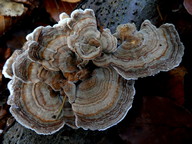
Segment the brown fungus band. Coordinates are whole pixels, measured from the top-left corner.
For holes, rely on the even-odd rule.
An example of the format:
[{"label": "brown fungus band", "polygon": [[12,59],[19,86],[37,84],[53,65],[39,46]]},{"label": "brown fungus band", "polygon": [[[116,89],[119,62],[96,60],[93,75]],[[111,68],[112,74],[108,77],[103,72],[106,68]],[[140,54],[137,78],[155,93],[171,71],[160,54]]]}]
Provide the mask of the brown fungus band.
[{"label": "brown fungus band", "polygon": [[134,84],[134,79],[154,75],[161,71],[167,71],[179,65],[184,52],[184,47],[180,40],[177,32],[172,24],[165,24],[157,28],[147,20],[144,21],[139,31],[137,31],[135,25],[130,23],[117,26],[116,33],[112,34],[109,29],[98,30],[95,16],[93,10],[89,9],[83,10],[78,9],[73,12],[70,17],[65,13],[60,14],[60,20],[57,25],[36,28],[32,33],[27,36],[27,41],[21,50],[16,50],[7,61],[4,66],[3,72],[4,76],[11,79],[8,85],[10,92],[8,103],[11,106],[10,111],[17,121],[24,126],[35,131],[40,134],[51,134],[62,128],[65,124],[74,128],[80,128],[94,130],[104,130],[118,123],[124,118],[131,107],[135,93]]}]

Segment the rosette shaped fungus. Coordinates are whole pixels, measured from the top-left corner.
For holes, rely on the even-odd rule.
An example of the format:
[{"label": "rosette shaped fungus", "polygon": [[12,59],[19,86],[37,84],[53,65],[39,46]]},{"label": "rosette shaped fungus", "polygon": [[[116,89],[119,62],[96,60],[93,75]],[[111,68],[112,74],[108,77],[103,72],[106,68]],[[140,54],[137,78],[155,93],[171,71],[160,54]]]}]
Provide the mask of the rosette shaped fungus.
[{"label": "rosette shaped fungus", "polygon": [[12,67],[14,75],[19,79],[26,83],[32,83],[43,82],[51,86],[53,90],[57,91],[61,90],[64,85],[64,84],[66,81],[61,73],[57,71],[51,71],[47,70],[40,64],[36,63],[32,61],[27,57],[28,55],[29,54],[25,52],[21,54],[15,59],[18,62],[13,63]]},{"label": "rosette shaped fungus", "polygon": [[8,87],[11,93],[9,97],[8,104],[11,105],[10,111],[17,121],[21,124],[28,128],[36,131],[37,133],[42,134],[51,134],[57,131],[61,128],[62,128],[65,123],[73,127],[77,127],[75,125],[75,118],[73,112],[71,108],[71,104],[70,106],[66,100],[65,102],[63,110],[64,111],[59,112],[61,105],[62,107],[62,102],[61,95],[54,92],[52,88],[48,85],[44,83],[40,82],[36,83],[25,83],[18,79],[19,78],[15,78],[9,82]]},{"label": "rosette shaped fungus", "polygon": [[45,69],[55,71],[60,71],[60,69],[63,73],[68,72],[72,72],[76,71],[75,59],[74,54],[70,51],[68,50],[67,41],[68,31],[67,29],[63,29],[59,27],[49,27],[51,26],[44,27],[40,27],[36,28],[33,33],[29,34],[27,37],[28,42],[27,45],[29,57],[30,59],[39,63],[42,64]]},{"label": "rosette shaped fungus", "polygon": [[119,45],[117,49],[118,50],[111,54],[105,54],[101,57],[95,60],[94,63],[98,66],[111,66],[122,76],[126,79],[136,79],[140,77],[144,77],[154,75],[162,71],[167,71],[179,65],[181,61],[184,51],[184,47],[180,40],[179,36],[173,24],[164,24],[158,28],[151,24],[149,20],[145,20],[141,25],[141,29],[137,32],[135,25],[130,23],[121,25],[118,26],[115,35],[119,40]]},{"label": "rosette shaped fungus", "polygon": [[161,71],[166,71],[172,69],[180,63],[184,48],[173,25],[169,24],[162,25],[159,29],[146,20],[142,25],[140,31],[137,31],[134,24],[126,24],[118,26],[116,34],[112,35],[109,29],[104,29],[98,30],[96,19],[94,13],[90,8],[85,10],[75,10],[70,17],[65,13],[60,14],[60,20],[57,25],[36,28],[32,33],[27,36],[27,41],[21,50],[16,50],[4,65],[3,74],[8,78],[12,79],[8,85],[10,92],[8,103],[10,106],[10,111],[17,121],[26,127],[35,131],[40,134],[51,134],[59,130],[66,124],[74,128],[79,128],[95,130],[104,130],[120,122],[125,116],[132,105],[133,99],[135,92],[133,79],[153,75]]},{"label": "rosette shaped fungus", "polygon": [[62,88],[67,82],[61,73],[57,71],[49,71],[44,69],[42,65],[31,61],[28,57],[27,51],[15,51],[12,56],[6,63],[4,69],[4,75],[12,79],[9,83],[8,86],[10,93],[8,104],[11,105],[10,111],[17,121],[26,127],[36,131],[37,133],[42,134],[51,134],[57,131],[61,128],[66,124],[76,129],[75,121],[75,117],[70,104],[69,105],[68,99]]},{"label": "rosette shaped fungus", "polygon": [[114,69],[110,68],[99,68],[94,71],[91,78],[87,79],[78,85],[76,93],[77,93],[72,104],[72,108],[75,114],[76,118],[76,125],[85,129],[98,130],[104,130],[116,124],[123,119],[132,105],[133,99],[135,92],[133,85],[134,85],[134,81],[128,81],[124,79],[116,73]]},{"label": "rosette shaped fungus", "polygon": [[116,50],[117,46],[117,42],[116,38],[112,35],[109,29],[105,29],[100,32],[97,28],[97,25],[95,16],[93,11],[91,10],[87,10],[83,11],[81,10],[77,10],[71,15],[71,19],[68,20],[68,25],[71,29],[71,32],[69,37],[68,38],[68,44],[69,48],[77,54],[81,58],[87,60],[92,60],[100,56],[103,51],[107,53],[113,52]]}]

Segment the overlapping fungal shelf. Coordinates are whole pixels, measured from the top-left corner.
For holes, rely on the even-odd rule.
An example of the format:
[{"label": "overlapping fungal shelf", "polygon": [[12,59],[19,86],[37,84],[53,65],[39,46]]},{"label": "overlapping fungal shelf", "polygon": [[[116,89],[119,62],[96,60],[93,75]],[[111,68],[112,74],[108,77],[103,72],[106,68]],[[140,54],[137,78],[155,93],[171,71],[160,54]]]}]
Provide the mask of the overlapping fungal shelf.
[{"label": "overlapping fungal shelf", "polygon": [[95,16],[93,10],[89,9],[84,10],[78,9],[69,16],[65,13],[60,14],[60,21],[52,27],[50,26],[36,28],[32,33],[27,36],[27,41],[21,50],[16,50],[7,61],[4,66],[3,72],[4,76],[11,79],[8,85],[10,92],[8,103],[11,106],[10,111],[17,121],[24,126],[35,131],[39,134],[51,134],[59,130],[66,124],[74,128],[80,128],[94,130],[104,130],[118,123],[124,118],[131,107],[135,93],[134,84],[134,80],[138,78],[154,75],[161,71],[167,71],[179,65],[184,52],[184,47],[180,40],[177,32],[172,24],[165,24],[157,28],[147,20],[144,21],[139,32],[134,25],[130,23],[117,26],[116,33],[112,34],[109,29],[104,29],[98,30]]},{"label": "overlapping fungal shelf", "polygon": [[140,29],[141,30],[137,31],[135,25],[130,23],[126,24],[118,25],[115,35],[119,40],[119,45],[117,49],[114,53],[110,54],[105,54],[101,57],[97,58],[94,62],[97,66],[111,66],[122,76],[126,79],[135,79],[148,76],[154,75],[162,71],[167,71],[171,69],[176,66],[178,66],[181,61],[183,54],[183,45],[180,41],[178,33],[175,29],[174,25],[170,24],[164,24],[157,28],[151,24],[149,20],[145,20],[142,24]]}]

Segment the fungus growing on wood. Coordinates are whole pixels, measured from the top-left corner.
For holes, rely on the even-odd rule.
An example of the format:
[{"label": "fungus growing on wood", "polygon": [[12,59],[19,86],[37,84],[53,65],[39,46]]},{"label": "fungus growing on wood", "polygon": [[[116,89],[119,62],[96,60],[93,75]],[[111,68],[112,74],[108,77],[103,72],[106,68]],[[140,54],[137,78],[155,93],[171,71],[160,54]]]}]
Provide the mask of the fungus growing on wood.
[{"label": "fungus growing on wood", "polygon": [[73,127],[77,127],[75,125],[75,119],[70,103],[69,105],[67,100],[65,102],[63,110],[59,113],[59,109],[62,104],[61,93],[57,93],[48,85],[42,82],[32,83],[25,83],[18,79],[19,78],[15,78],[9,82],[8,87],[11,93],[9,97],[8,104],[11,105],[10,110],[10,111],[14,117],[19,123],[28,128],[36,131],[37,133],[42,134],[51,134],[57,131],[61,128],[62,128],[64,124],[67,124]]},{"label": "fungus growing on wood", "polygon": [[157,28],[151,24],[149,20],[145,20],[142,24],[140,29],[141,30],[137,31],[135,25],[130,23],[121,25],[118,26],[115,35],[119,41],[119,45],[117,49],[118,50],[111,54],[105,54],[101,57],[97,58],[94,62],[97,66],[111,66],[122,76],[126,79],[135,79],[148,76],[154,75],[162,71],[167,71],[172,69],[180,64],[184,51],[184,46],[180,41],[179,36],[173,24],[164,24]]},{"label": "fungus growing on wood", "polygon": [[116,124],[123,119],[132,105],[133,97],[135,93],[134,86],[134,81],[128,81],[124,79],[113,69],[109,67],[110,68],[103,68],[95,69],[90,78],[84,81],[78,85],[76,92],[76,96],[73,102],[71,102],[74,113],[76,117],[76,125],[85,129],[98,130],[104,130]]},{"label": "fungus growing on wood", "polygon": [[100,56],[102,52],[110,53],[115,51],[117,47],[117,42],[116,38],[112,35],[109,29],[104,29],[103,31],[99,31],[97,28],[97,23],[95,17],[94,12],[89,10],[81,11],[83,10],[77,10],[71,15],[71,19],[68,20],[67,23],[71,30],[70,35],[68,38],[68,44],[69,48],[77,54],[81,58],[85,60],[92,60]]},{"label": "fungus growing on wood", "polygon": [[35,131],[40,134],[51,134],[57,131],[66,124],[74,128],[79,128],[95,130],[104,130],[118,123],[124,118],[131,107],[135,92],[133,79],[153,75],[161,71],[167,71],[179,65],[183,54],[184,48],[173,25],[169,24],[164,24],[158,29],[147,20],[142,24],[141,29],[137,31],[135,25],[130,23],[118,26],[116,33],[112,35],[109,29],[98,30],[96,19],[94,13],[90,8],[85,10],[75,10],[70,17],[65,13],[61,13],[60,20],[57,25],[36,28],[32,33],[27,36],[27,41],[23,48],[14,52],[4,65],[3,74],[8,78],[12,79],[8,86],[10,93],[8,104],[11,105],[10,111],[20,124]]}]

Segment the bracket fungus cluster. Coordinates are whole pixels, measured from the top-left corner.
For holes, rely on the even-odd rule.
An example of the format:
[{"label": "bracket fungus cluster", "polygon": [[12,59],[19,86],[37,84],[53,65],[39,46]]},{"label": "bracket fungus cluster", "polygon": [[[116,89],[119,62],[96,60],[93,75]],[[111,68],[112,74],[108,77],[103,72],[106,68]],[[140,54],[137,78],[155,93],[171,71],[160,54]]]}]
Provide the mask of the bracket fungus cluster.
[{"label": "bracket fungus cluster", "polygon": [[21,50],[16,50],[5,64],[3,71],[4,76],[11,79],[8,85],[10,92],[8,103],[10,106],[10,111],[17,121],[24,126],[33,130],[40,134],[51,134],[62,128],[65,124],[75,128],[80,128],[94,130],[104,130],[120,122],[125,116],[131,107],[135,93],[134,84],[134,80],[138,78],[154,75],[161,71],[167,71],[179,65],[184,51],[184,47],[180,40],[177,32],[172,24],[165,24],[157,28],[147,20],[144,21],[139,31],[137,31],[135,25],[130,23],[117,26],[116,33],[112,34],[109,29],[104,29],[98,30],[96,19],[93,10],[89,9],[83,10],[78,9],[73,12],[70,17],[65,13],[60,14],[60,20],[57,25],[36,28],[32,33],[27,36],[27,41]]}]

